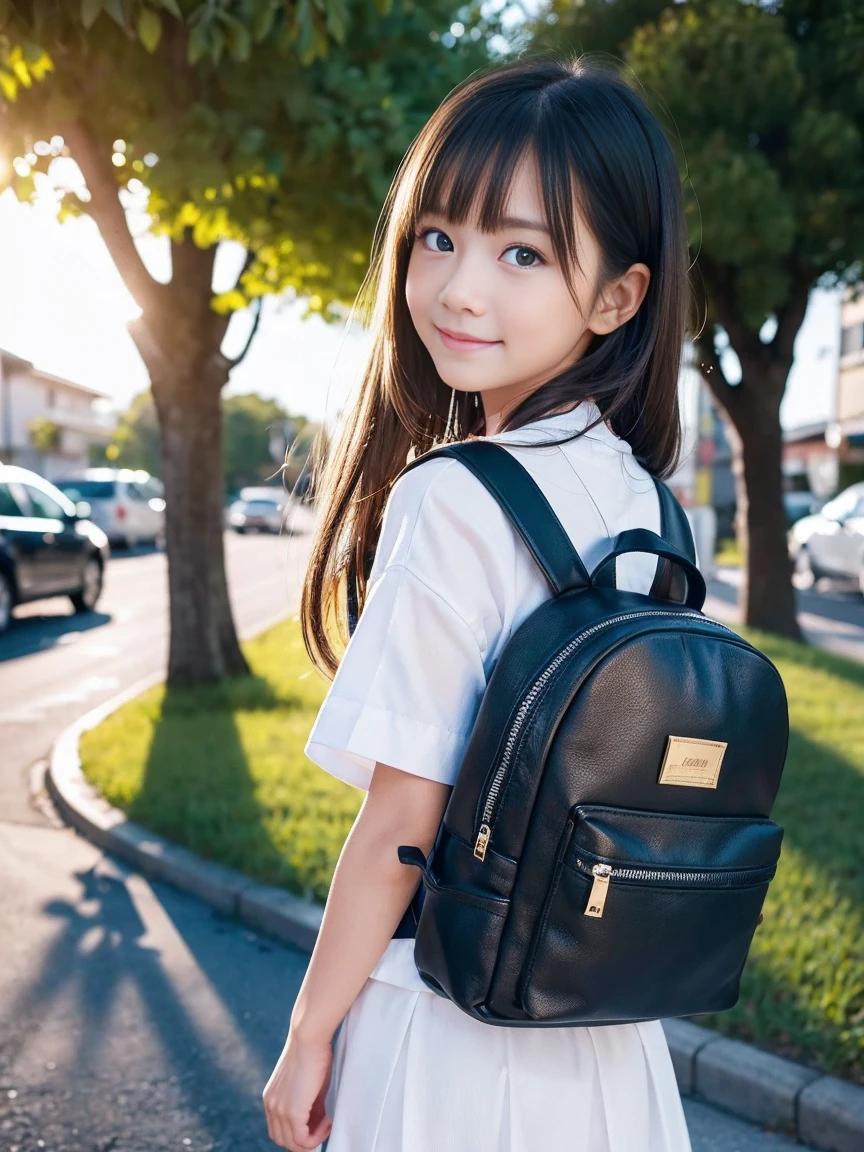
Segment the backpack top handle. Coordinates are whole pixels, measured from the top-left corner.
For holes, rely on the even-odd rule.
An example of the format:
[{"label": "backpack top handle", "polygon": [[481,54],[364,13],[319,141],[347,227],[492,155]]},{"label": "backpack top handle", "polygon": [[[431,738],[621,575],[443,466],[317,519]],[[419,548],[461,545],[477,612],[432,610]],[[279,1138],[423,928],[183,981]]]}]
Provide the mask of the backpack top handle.
[{"label": "backpack top handle", "polygon": [[701,610],[707,593],[704,577],[695,565],[684,555],[655,533],[645,529],[630,529],[620,533],[614,538],[612,550],[594,569],[590,578],[592,587],[616,588],[616,563],[619,556],[631,553],[644,553],[658,556],[676,566],[686,579],[683,601],[689,608]]}]

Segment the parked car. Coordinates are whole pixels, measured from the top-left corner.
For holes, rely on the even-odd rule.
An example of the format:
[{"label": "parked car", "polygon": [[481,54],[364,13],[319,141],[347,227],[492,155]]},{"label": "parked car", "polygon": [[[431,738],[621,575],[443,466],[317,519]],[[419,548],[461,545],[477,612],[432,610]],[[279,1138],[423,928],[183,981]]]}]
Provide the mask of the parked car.
[{"label": "parked car", "polygon": [[824,506],[819,513],[804,517],[795,524],[789,534],[789,550],[795,565],[795,583],[800,587],[807,587],[822,576],[855,579],[864,595],[864,483],[858,483],[846,489]]},{"label": "parked car", "polygon": [[791,528],[796,523],[804,517],[817,514],[826,501],[817,497],[809,490],[796,489],[784,492],[782,497],[787,521],[787,527]]},{"label": "parked car", "polygon": [[0,634],[8,628],[15,605],[51,596],[68,595],[77,613],[92,611],[101,595],[105,564],[109,555],[109,544],[105,533],[89,519],[90,508],[86,502],[74,503],[64,493],[34,472],[16,466],[0,464]]},{"label": "parked car", "polygon": [[131,547],[142,541],[163,545],[165,536],[165,511],[164,488],[160,480],[141,470],[96,467],[87,469],[83,477],[69,477],[54,482],[73,501],[85,500],[92,506],[91,518],[107,535],[112,545]]},{"label": "parked car", "polygon": [[268,532],[279,533],[282,527],[283,515],[286,504],[286,495],[277,491],[266,492],[241,490],[241,497],[230,506],[228,513],[228,524],[236,532],[242,534],[249,532]]}]

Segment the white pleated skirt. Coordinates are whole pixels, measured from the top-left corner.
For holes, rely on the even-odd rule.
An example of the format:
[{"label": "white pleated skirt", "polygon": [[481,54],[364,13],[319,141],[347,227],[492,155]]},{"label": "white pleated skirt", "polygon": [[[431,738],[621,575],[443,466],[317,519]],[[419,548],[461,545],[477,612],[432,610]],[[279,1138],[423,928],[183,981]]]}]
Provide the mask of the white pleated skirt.
[{"label": "white pleated skirt", "polygon": [[334,1124],[322,1152],[661,1152],[692,1152],[665,1034],[659,1021],[590,1028],[506,1028],[480,1023],[432,991],[414,991],[369,978],[351,1008],[337,1036],[326,1109]]}]

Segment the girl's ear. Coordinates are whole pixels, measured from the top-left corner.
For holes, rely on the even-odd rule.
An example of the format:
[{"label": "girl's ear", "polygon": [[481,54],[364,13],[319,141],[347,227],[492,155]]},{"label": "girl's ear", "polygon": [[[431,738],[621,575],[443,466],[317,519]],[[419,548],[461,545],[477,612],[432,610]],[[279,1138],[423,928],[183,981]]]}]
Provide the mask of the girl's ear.
[{"label": "girl's ear", "polygon": [[635,263],[621,276],[612,281],[601,292],[587,326],[589,330],[598,335],[610,333],[630,319],[638,310],[646,294],[650,280],[650,271],[645,263]]}]

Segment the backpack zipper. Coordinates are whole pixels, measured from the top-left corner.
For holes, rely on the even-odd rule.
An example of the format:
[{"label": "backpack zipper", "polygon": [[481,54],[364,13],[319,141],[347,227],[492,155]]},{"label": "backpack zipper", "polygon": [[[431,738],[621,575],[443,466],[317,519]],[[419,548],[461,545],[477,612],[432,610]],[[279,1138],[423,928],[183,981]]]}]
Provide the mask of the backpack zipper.
[{"label": "backpack zipper", "polygon": [[745,869],[714,871],[673,870],[615,867],[605,864],[590,864],[576,856],[575,862],[582,872],[593,876],[593,883],[584,915],[602,918],[610,881],[614,877],[629,880],[647,880],[672,883],[689,882],[722,884],[732,883],[743,876],[756,882],[756,876],[770,878],[774,871],[772,865]]},{"label": "backpack zipper", "polygon": [[502,758],[485,798],[482,818],[473,853],[479,860],[484,861],[491,834],[491,823],[500,790],[504,780],[519,731],[537,696],[553,673],[571,653],[594,634],[617,623],[639,618],[659,616],[670,616],[695,619],[718,627],[737,636],[733,630],[699,612],[679,612],[656,609],[621,614],[603,621],[581,633],[565,646],[534,684],[521,704],[509,734]]}]

